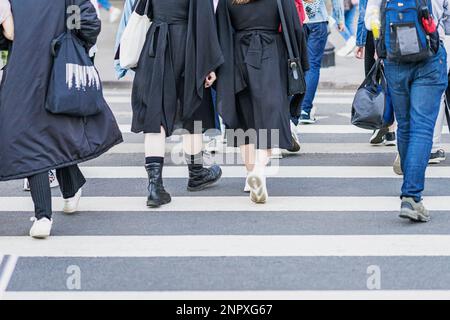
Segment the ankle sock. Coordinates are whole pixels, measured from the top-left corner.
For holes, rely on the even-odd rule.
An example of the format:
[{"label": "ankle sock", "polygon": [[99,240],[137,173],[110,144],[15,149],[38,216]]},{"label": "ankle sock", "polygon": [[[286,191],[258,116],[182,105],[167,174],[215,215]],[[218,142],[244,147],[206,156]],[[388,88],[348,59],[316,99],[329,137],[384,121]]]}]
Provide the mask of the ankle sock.
[{"label": "ankle sock", "polygon": [[203,165],[203,152],[200,152],[200,153],[193,155],[191,155],[185,154],[185,158],[188,165],[191,166],[198,166],[202,167]]},{"label": "ankle sock", "polygon": [[164,164],[164,158],[162,157],[146,157],[145,160],[145,164],[148,165],[153,163]]}]

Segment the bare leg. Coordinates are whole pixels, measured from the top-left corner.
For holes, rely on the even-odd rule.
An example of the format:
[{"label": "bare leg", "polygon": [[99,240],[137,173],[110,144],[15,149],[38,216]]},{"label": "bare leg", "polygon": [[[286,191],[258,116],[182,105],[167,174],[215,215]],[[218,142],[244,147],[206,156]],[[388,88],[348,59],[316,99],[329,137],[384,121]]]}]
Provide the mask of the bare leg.
[{"label": "bare leg", "polygon": [[253,171],[255,166],[256,160],[256,153],[255,146],[254,144],[250,144],[248,145],[244,145],[240,146],[241,156],[246,168],[247,172],[249,172]]},{"label": "bare leg", "polygon": [[397,124],[395,121],[389,128],[389,132],[396,132],[397,128]]},{"label": "bare leg", "polygon": [[266,203],[268,199],[268,194],[267,190],[266,183],[265,169],[270,160],[271,150],[256,150],[256,160],[254,170],[250,172],[247,178],[247,183],[250,188],[250,198],[253,202],[258,203]]},{"label": "bare leg", "polygon": [[165,153],[166,135],[165,131],[163,127],[161,127],[161,132],[159,133],[149,133],[145,134],[145,156],[148,157],[164,157]]},{"label": "bare leg", "polygon": [[203,149],[203,135],[201,134],[185,134],[187,135],[183,135],[183,149],[186,155],[196,155],[201,153]]}]

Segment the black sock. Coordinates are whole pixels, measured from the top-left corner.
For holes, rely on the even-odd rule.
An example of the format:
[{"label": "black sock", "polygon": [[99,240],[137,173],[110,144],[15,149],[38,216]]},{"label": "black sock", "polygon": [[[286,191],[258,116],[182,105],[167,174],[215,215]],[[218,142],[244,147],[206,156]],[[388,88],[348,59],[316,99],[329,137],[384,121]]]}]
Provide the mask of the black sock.
[{"label": "black sock", "polygon": [[185,154],[185,158],[188,165],[189,166],[198,166],[202,167],[203,165],[203,152],[200,152],[200,153],[193,155],[191,155]]},{"label": "black sock", "polygon": [[145,164],[148,165],[153,163],[164,164],[164,157],[146,157],[145,160]]}]

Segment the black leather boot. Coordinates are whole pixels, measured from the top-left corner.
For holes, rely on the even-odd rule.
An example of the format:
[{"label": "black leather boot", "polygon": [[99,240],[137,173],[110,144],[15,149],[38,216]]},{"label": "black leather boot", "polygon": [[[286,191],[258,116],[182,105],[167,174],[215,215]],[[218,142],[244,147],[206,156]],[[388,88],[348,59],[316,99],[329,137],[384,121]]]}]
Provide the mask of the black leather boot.
[{"label": "black leather boot", "polygon": [[157,163],[146,164],[146,168],[148,175],[149,181],[148,190],[149,194],[147,202],[147,206],[151,208],[157,208],[163,205],[167,204],[171,202],[171,197],[169,193],[165,189],[163,185],[162,174],[163,164]]},{"label": "black leather boot", "polygon": [[209,168],[205,168],[203,165],[203,155],[202,153],[198,155],[190,156],[186,155],[186,160],[188,164],[189,172],[188,191],[200,191],[216,183],[221,178],[222,174],[222,170],[218,165],[214,165]]}]

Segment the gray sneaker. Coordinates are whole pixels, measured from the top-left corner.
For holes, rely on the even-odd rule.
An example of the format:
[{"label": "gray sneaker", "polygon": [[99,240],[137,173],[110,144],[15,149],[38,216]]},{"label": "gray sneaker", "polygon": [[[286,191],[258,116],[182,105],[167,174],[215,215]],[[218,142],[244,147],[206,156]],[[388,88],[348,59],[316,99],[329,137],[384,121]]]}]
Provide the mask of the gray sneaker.
[{"label": "gray sneaker", "polygon": [[394,172],[398,175],[402,176],[403,174],[403,172],[401,166],[401,159],[399,154],[397,154],[397,156],[394,162],[393,167]]},{"label": "gray sneaker", "polygon": [[415,222],[427,222],[431,220],[431,217],[429,212],[424,206],[422,202],[417,203],[413,198],[408,197],[404,197],[402,200],[400,218],[408,219]]}]

